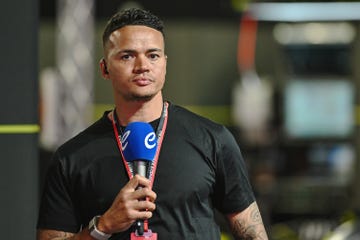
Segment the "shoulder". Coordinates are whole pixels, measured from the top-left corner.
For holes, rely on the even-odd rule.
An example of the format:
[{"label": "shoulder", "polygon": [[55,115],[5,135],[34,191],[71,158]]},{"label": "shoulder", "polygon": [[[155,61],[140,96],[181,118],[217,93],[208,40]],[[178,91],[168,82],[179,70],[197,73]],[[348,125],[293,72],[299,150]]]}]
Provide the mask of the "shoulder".
[{"label": "shoulder", "polygon": [[169,104],[169,118],[172,118],[178,121],[182,121],[185,124],[189,124],[187,123],[193,124],[200,125],[204,127],[211,128],[215,130],[224,128],[224,126],[209,119],[198,114],[193,112],[186,108],[178,105],[173,104]]},{"label": "shoulder", "polygon": [[217,137],[232,137],[232,135],[228,129],[224,125],[220,124],[200,115],[189,110],[181,106],[173,104],[169,104],[169,117],[170,123],[175,124],[179,127],[183,128],[195,133],[199,133],[198,130],[206,134],[213,135]]},{"label": "shoulder", "polygon": [[113,133],[112,130],[112,126],[111,122],[107,117],[108,112],[109,111],[105,112],[103,116],[91,125],[70,139],[60,146],[59,149],[61,151],[70,151],[76,149],[81,148],[85,146],[93,141],[99,140]]},{"label": "shoulder", "polygon": [[106,111],[102,117],[87,128],[82,131],[78,134],[73,137],[60,146],[55,152],[54,157],[55,162],[58,161],[62,164],[67,164],[75,161],[79,163],[84,162],[81,160],[89,160],[89,156],[97,156],[101,152],[105,151],[109,147],[110,143],[114,142],[114,135],[111,122],[107,117],[107,113]]}]

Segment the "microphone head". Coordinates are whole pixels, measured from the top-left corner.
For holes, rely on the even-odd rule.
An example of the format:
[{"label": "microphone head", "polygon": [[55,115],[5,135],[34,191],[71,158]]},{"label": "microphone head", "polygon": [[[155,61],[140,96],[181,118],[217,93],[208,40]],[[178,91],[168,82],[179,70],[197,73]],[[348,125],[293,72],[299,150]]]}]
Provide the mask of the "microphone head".
[{"label": "microphone head", "polygon": [[144,161],[153,161],[156,153],[157,147],[157,138],[155,133],[152,127],[149,123],[141,122],[132,122],[126,127],[124,133],[121,138],[123,153],[126,160],[127,161],[141,160]]}]

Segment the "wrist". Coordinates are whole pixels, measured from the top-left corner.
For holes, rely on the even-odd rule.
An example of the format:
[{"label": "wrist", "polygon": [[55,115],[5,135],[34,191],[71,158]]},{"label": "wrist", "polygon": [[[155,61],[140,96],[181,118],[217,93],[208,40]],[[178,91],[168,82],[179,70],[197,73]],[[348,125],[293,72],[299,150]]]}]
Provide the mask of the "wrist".
[{"label": "wrist", "polygon": [[95,216],[89,223],[88,230],[89,228],[89,232],[92,237],[97,240],[106,240],[110,238],[111,236],[111,234],[106,233],[104,229],[104,225],[99,225],[100,216]]},{"label": "wrist", "polygon": [[103,216],[99,216],[98,219],[97,224],[97,228],[98,230],[107,234],[111,234],[111,229],[109,225],[106,221]]}]

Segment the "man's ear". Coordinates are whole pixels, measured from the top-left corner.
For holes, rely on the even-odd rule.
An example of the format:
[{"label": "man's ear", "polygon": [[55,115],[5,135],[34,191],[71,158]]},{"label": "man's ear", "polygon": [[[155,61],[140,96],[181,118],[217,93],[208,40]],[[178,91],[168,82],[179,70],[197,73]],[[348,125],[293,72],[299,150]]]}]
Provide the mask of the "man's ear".
[{"label": "man's ear", "polygon": [[109,79],[109,73],[107,68],[107,64],[104,58],[102,58],[99,63],[102,76],[106,79]]}]

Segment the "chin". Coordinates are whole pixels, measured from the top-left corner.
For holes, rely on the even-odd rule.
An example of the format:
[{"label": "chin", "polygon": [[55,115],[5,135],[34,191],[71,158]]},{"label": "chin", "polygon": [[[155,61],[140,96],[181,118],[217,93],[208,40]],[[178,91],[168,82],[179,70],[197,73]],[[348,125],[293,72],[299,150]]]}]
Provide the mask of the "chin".
[{"label": "chin", "polygon": [[146,102],[151,100],[156,96],[154,95],[132,95],[131,100],[136,101],[142,102]]}]

